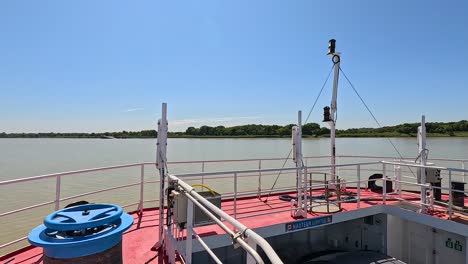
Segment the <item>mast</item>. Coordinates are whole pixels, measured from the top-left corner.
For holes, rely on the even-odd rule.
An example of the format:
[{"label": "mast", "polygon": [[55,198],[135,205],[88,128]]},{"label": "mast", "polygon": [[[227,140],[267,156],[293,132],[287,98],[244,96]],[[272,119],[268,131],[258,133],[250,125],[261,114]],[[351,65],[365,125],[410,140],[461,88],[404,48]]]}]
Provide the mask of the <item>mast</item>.
[{"label": "mast", "polygon": [[[166,164],[167,158],[166,154],[167,148],[167,135],[168,131],[167,112],[167,104],[163,102],[162,107],[162,114],[161,119],[158,120],[157,141],[156,162],[156,166],[159,172],[160,176],[159,202],[159,241],[155,247],[161,247],[164,242],[163,237],[164,239],[164,196],[165,182]],[[162,257],[159,258],[162,259]]]},{"label": "mast", "polygon": [[293,155],[293,160],[296,165],[296,192],[297,198],[296,205],[296,209],[292,215],[295,218],[307,218],[306,205],[306,180],[305,182],[306,176],[304,170],[303,158],[302,151],[302,111],[298,111],[298,122],[297,126],[292,127],[292,133]]},{"label": "mast", "polygon": [[[418,148],[420,159],[420,165],[425,166],[427,165],[427,157],[426,138],[426,134],[425,117],[426,116],[422,115],[421,122],[421,126],[418,127]],[[426,188],[422,185],[426,184],[426,169],[424,168],[420,168],[418,172],[418,183],[421,184],[421,210],[423,214],[425,211],[426,205],[425,207],[426,201]]]},{"label": "mast", "polygon": [[340,53],[335,51],[335,46],[336,40],[334,39],[329,40],[328,55],[332,57],[332,61],[334,64],[334,73],[333,86],[332,97],[330,107],[324,107],[324,118],[323,122],[327,122],[329,124],[330,128],[331,155],[331,186],[329,187],[333,188],[336,181],[336,170],[335,166],[336,162],[336,146],[335,142],[336,134],[336,122],[337,100],[337,94],[339,74],[340,64]]}]

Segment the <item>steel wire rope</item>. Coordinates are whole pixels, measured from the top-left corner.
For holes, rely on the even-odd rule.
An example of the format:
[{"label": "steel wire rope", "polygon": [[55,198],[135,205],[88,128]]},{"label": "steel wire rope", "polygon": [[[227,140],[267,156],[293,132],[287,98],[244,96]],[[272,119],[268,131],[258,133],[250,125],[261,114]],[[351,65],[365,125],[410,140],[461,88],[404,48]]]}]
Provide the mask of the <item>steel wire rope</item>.
[{"label": "steel wire rope", "polygon": [[[349,84],[360,100],[372,117],[379,128],[383,128],[382,127],[380,123],[372,112],[359,93],[355,87],[344,72],[341,67],[339,69]],[[403,157],[395,145],[390,138],[386,137],[386,138],[393,147],[401,159],[403,159]],[[414,175],[412,176],[416,176],[410,167],[408,167],[411,172]]]},{"label": "steel wire rope", "polygon": [[[310,117],[312,112],[314,109],[322,93],[325,86],[328,81],[333,69],[334,65],[333,65],[330,70],[327,76],[325,81],[322,86],[310,110],[304,122],[304,124],[306,124]],[[280,170],[267,196],[263,202],[266,203],[268,202],[268,198],[270,197],[271,193],[275,186],[282,172],[281,170]],[[293,149],[294,148],[291,148],[288,155],[283,164],[281,168],[282,169],[284,168],[292,153]]]}]

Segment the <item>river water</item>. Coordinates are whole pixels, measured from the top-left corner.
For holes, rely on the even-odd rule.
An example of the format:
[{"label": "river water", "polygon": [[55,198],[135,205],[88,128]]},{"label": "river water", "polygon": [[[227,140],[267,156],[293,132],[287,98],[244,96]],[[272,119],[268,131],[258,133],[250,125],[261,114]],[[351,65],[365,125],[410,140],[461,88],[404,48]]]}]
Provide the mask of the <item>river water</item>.
[{"label": "river water", "polygon": [[[39,175],[66,171],[133,163],[151,162],[155,160],[156,141],[152,139],[117,139],[113,140],[95,139],[0,139],[0,181],[9,180]],[[273,158],[286,158],[291,148],[291,139],[168,139],[168,162],[189,161]],[[139,182],[141,174],[140,166],[115,170],[63,176],[61,180],[61,198],[98,190],[113,186]],[[0,214],[23,207],[55,200],[56,178],[45,179],[11,185],[0,186]],[[0,245],[24,236],[34,226],[40,223],[42,218],[55,209],[52,204],[0,218]],[[386,138],[339,138],[336,142],[338,155],[399,156]],[[174,174],[205,171],[237,170],[265,168],[277,168],[282,166],[283,161],[261,161],[256,160],[247,162],[175,164],[168,165],[169,172]],[[429,158],[441,158],[468,159],[468,138],[428,138]],[[60,207],[77,200],[86,200],[94,202],[107,202],[125,205],[139,201],[139,186],[132,186],[122,189],[94,194],[61,202]],[[314,139],[303,139],[303,156],[311,156],[330,155],[329,139],[324,138]],[[417,157],[416,138],[391,138],[392,141],[404,157]],[[203,182],[221,193],[225,194],[233,191],[232,175],[229,179],[216,179],[204,178]],[[250,177],[239,178],[238,191],[255,191],[258,187],[258,174],[248,175]],[[260,187],[263,191],[269,189],[277,176],[277,172],[262,175]],[[158,199],[157,184],[147,184],[144,189],[145,200]],[[287,173],[280,176],[277,186],[295,186],[295,176]],[[145,166],[144,171],[145,180],[153,181],[159,178],[154,166]],[[307,159],[308,166],[329,164],[329,157],[319,159]],[[336,172],[345,178],[355,176],[355,171],[343,169]],[[436,162],[440,166],[461,167],[461,162]],[[338,158],[337,163],[346,163],[357,162],[358,158]],[[0,251],[0,255],[27,243],[23,242]],[[372,173],[372,169],[379,170],[381,167],[369,167],[369,171],[362,174],[366,177]],[[147,202],[144,206],[154,206],[155,202]],[[137,206],[129,206],[127,210],[134,210]],[[190,182],[201,183],[200,178]],[[374,161],[382,159],[371,159],[365,161]],[[294,166],[289,161],[286,166]],[[320,180],[324,176],[315,176]]]}]

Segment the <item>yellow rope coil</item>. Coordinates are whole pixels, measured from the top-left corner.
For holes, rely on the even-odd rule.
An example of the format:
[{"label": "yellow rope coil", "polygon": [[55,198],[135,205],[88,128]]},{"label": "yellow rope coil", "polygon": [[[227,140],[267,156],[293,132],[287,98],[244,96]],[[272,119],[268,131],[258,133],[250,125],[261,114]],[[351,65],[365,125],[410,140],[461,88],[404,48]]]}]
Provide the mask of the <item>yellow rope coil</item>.
[{"label": "yellow rope coil", "polygon": [[193,184],[190,186],[195,187],[197,186],[208,189],[213,196],[217,195],[216,194],[216,192],[209,187],[203,184]]}]

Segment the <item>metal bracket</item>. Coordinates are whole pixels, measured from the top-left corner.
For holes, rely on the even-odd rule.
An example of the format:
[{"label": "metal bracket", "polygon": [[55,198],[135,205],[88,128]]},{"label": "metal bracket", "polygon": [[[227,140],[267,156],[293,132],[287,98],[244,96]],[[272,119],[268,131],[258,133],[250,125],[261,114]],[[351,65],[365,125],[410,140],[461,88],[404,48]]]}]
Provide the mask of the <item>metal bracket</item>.
[{"label": "metal bracket", "polygon": [[237,232],[235,233],[231,236],[232,238],[234,248],[236,249],[240,247],[240,245],[241,244],[237,243],[237,239],[241,238],[243,237],[241,232]]}]

